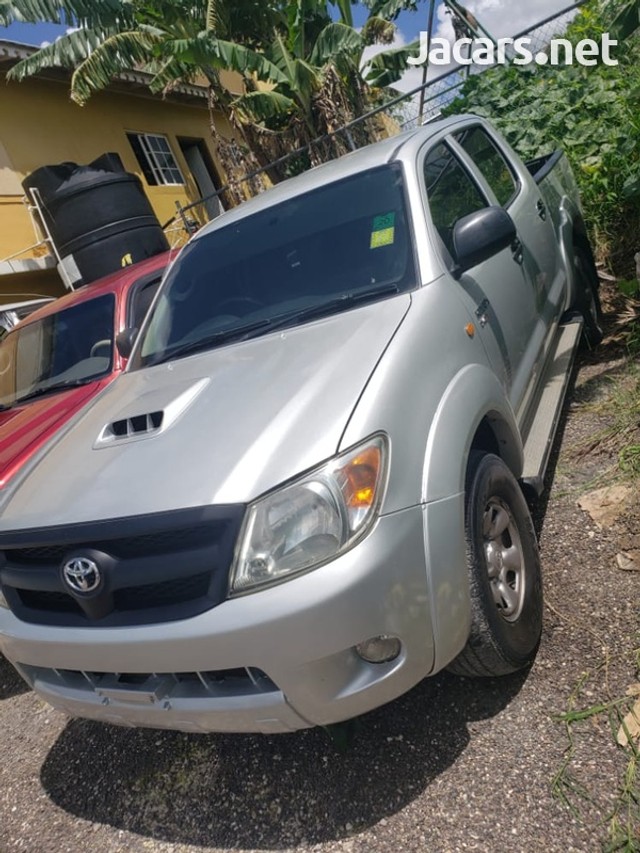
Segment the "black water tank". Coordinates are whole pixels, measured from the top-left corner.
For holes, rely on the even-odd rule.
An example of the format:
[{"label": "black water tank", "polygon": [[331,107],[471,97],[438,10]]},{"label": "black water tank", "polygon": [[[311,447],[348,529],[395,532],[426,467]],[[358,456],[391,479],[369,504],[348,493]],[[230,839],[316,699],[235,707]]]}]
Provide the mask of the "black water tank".
[{"label": "black water tank", "polygon": [[138,177],[124,171],[118,154],[106,154],[86,166],[69,163],[43,167],[35,171],[23,181],[23,188],[32,195],[35,188],[42,204],[42,212],[58,253],[74,287],[90,283],[131,263],[135,263],[167,250],[168,243]]}]

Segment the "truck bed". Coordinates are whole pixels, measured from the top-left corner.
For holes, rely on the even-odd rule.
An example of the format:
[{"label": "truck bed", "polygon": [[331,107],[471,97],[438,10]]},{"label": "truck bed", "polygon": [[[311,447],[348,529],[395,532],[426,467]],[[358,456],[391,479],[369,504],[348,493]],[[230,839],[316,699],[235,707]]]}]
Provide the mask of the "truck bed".
[{"label": "truck bed", "polygon": [[526,167],[538,185],[539,185],[556,166],[564,156],[563,150],[558,149],[552,153],[535,159],[530,161],[526,162]]}]

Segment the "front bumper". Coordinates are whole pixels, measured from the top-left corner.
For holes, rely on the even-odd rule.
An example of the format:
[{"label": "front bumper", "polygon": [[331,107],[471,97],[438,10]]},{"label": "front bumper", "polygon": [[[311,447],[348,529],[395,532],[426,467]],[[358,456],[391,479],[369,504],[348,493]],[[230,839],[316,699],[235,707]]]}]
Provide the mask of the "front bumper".
[{"label": "front bumper", "polygon": [[[279,586],[227,601],[205,613],[183,621],[126,628],[65,628],[23,623],[7,610],[0,607],[0,649],[42,698],[67,713],[123,725],[177,729],[187,731],[281,732],[338,722],[362,714],[401,695],[432,671],[436,662],[433,625],[442,622],[443,646],[457,648],[464,642],[465,620],[442,619],[434,610],[434,601],[454,600],[448,590],[458,568],[441,566],[434,574],[441,579],[434,594],[428,586],[428,532],[446,519],[458,519],[459,497],[438,504],[411,509],[380,519],[371,534],[354,549],[331,563]],[[396,660],[385,664],[368,664],[355,653],[355,645],[383,633],[401,638],[402,652]]]}]

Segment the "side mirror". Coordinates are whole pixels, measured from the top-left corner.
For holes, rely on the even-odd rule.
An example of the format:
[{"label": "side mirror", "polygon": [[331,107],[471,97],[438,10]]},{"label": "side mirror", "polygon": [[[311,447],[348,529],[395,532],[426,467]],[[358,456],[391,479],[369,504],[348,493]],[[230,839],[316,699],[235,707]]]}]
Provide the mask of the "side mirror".
[{"label": "side mirror", "polygon": [[453,231],[453,255],[455,265],[452,273],[457,280],[466,271],[493,257],[513,244],[517,238],[517,229],[510,215],[501,207],[493,206],[481,210],[467,216],[457,222]]},{"label": "side mirror", "polygon": [[120,356],[124,359],[128,359],[130,355],[138,333],[138,328],[127,328],[120,332],[116,337],[116,346]]}]

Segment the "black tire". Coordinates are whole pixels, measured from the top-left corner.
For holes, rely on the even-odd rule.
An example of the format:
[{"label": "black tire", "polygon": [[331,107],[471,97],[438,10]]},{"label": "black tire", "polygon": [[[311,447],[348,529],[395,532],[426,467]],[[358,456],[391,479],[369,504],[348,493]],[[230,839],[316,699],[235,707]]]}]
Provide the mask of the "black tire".
[{"label": "black tire", "polygon": [[584,317],[584,324],[582,342],[586,348],[593,349],[599,345],[604,338],[603,319],[599,294],[599,279],[592,252],[581,246],[576,246],[574,252],[574,268],[578,289],[576,301],[576,307]]},{"label": "black tire", "polygon": [[510,674],[530,665],[534,659],[540,642],[543,612],[542,583],[537,539],[527,504],[518,483],[505,463],[495,455],[474,451],[470,456],[467,471],[465,502],[465,528],[472,614],[471,630],[467,645],[448,668],[457,675],[490,677]]}]

